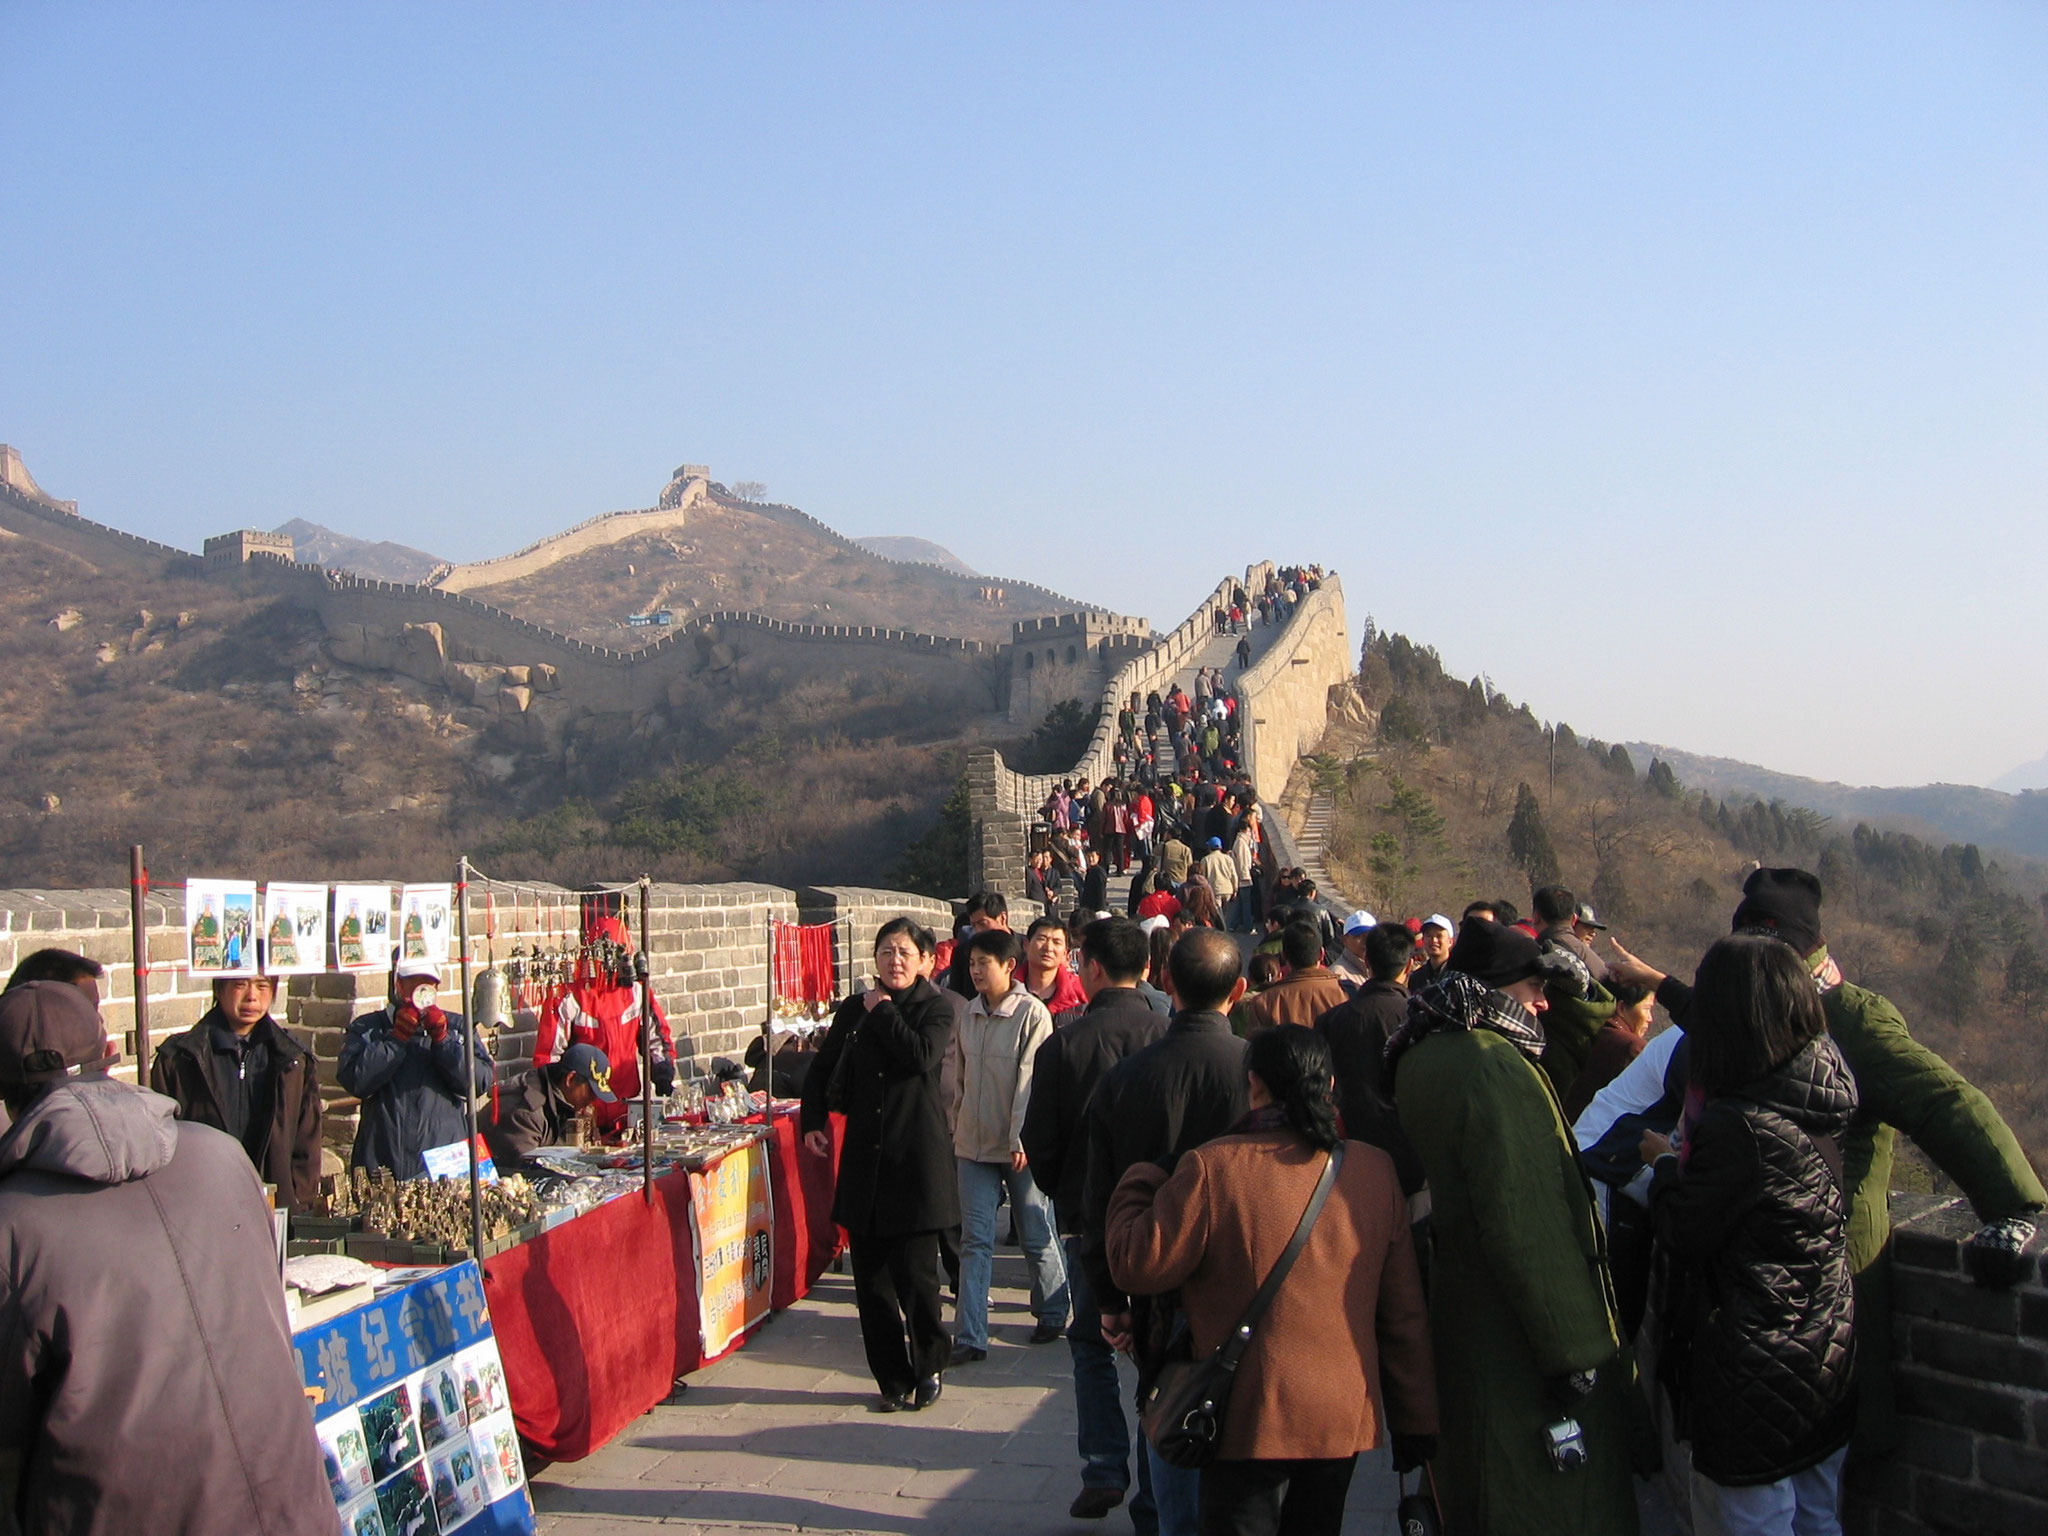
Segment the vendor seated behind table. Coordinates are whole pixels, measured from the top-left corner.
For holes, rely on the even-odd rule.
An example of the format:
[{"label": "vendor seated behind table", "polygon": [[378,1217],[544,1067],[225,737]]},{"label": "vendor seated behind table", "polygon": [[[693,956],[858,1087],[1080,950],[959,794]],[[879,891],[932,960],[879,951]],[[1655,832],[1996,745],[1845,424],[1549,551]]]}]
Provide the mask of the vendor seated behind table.
[{"label": "vendor seated behind table", "polygon": [[468,1125],[463,1095],[466,1075],[471,1092],[487,1094],[495,1076],[493,1061],[480,1041],[475,1043],[467,1075],[464,1070],[464,1043],[470,1034],[462,1015],[445,1013],[438,1005],[439,969],[432,961],[413,959],[398,963],[391,1004],[350,1023],[335,1070],[340,1085],[362,1101],[351,1163],[372,1172],[389,1167],[401,1181],[427,1176],[422,1154],[429,1149],[467,1141]]},{"label": "vendor seated behind table", "polygon": [[481,1130],[493,1161],[501,1173],[514,1171],[536,1148],[561,1144],[569,1122],[581,1111],[594,1103],[613,1104],[618,1097],[610,1091],[610,1062],[604,1052],[588,1044],[571,1045],[557,1061],[530,1070],[500,1091],[498,1108]]}]

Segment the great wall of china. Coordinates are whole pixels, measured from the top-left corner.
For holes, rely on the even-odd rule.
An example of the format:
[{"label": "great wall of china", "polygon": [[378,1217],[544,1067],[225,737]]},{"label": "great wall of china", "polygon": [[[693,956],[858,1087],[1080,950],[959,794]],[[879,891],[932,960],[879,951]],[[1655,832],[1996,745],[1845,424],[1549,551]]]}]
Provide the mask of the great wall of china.
[{"label": "great wall of china", "polygon": [[[1963,1201],[1895,1194],[1895,1375],[1907,1433],[1899,1454],[1851,1473],[1844,1527],[1863,1536],[1939,1528],[2014,1533],[2041,1531],[2048,1480],[2048,1289],[2039,1270],[2013,1291],[1982,1291],[1969,1282],[1961,1248],[1977,1222]],[[769,921],[832,923],[841,986],[858,977],[874,927],[900,913],[940,928],[952,922],[951,904],[897,891],[734,884],[647,888],[653,985],[672,1022],[685,1068],[702,1076],[715,1055],[737,1057],[759,1032],[768,1003]],[[584,645],[454,592],[337,577],[317,568],[272,563],[253,578],[317,584],[338,624],[397,626],[399,636],[438,623],[443,667],[501,665],[448,659],[452,650],[545,656],[554,686],[590,687],[596,679],[662,676],[656,660],[694,649],[701,636],[673,635],[631,654]],[[1110,767],[1118,700],[1170,684],[1213,642],[1213,605],[1237,583],[1226,578],[1179,628],[1129,655],[1100,689],[1104,719],[1081,758],[1066,775],[1018,775],[992,750],[970,759],[973,882],[1020,898],[1030,819],[1057,777],[1101,777]],[[1248,767],[1263,799],[1275,804],[1296,762],[1321,737],[1331,688],[1351,675],[1341,584],[1333,577],[1304,601],[1235,684],[1247,731]],[[133,1061],[133,987],[127,891],[0,891],[0,960],[9,965],[43,945],[77,949],[107,965],[105,1018]],[[35,488],[10,453],[0,465],[0,527],[66,547],[85,558],[198,574],[201,557],[85,521]],[[551,887],[507,887],[478,879],[466,896],[473,963],[480,967],[559,933],[577,910],[578,893]],[[326,1094],[338,1100],[332,1069],[348,1020],[384,1001],[384,978],[336,973],[288,981],[283,1022],[317,1057]],[[746,614],[714,614],[711,625],[801,647],[828,662],[864,648],[988,666],[1006,649],[924,635],[787,626]],[[196,1022],[208,998],[185,970],[183,896],[166,890],[148,896],[146,937],[152,1040]],[[516,1013],[496,1037],[501,1075],[527,1062],[536,1021]],[[1035,649],[1052,639],[1063,658],[1066,635],[1037,629],[1028,638]],[[1276,852],[1287,863],[1291,829],[1275,819]],[[453,872],[393,871],[394,884]],[[345,1142],[349,1113],[337,1103],[336,1134]],[[1270,565],[1252,565],[1244,584],[1261,582]],[[622,698],[653,697],[628,683]]]}]

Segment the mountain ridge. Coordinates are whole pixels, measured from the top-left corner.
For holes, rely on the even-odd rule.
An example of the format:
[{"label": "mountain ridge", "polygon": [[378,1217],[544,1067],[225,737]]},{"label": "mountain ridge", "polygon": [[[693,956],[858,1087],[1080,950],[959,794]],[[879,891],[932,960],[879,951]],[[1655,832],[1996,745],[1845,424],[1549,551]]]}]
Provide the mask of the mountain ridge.
[{"label": "mountain ridge", "polygon": [[1750,795],[1765,801],[1779,800],[1845,821],[1860,820],[1946,841],[1972,842],[2032,857],[2048,857],[2048,793],[2030,789],[2014,793],[1982,786],[1938,783],[1906,787],[1857,786],[1803,777],[1728,758],[1690,752],[1656,743],[1631,741],[1626,748],[1639,762],[1661,757],[1689,789],[1709,791],[1719,797]]}]

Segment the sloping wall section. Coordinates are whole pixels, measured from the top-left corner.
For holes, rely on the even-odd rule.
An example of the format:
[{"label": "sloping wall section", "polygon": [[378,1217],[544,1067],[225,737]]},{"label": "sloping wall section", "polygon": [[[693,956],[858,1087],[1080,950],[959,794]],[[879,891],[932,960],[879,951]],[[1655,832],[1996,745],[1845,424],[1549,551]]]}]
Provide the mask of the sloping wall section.
[{"label": "sloping wall section", "polygon": [[1277,803],[1299,758],[1314,751],[1326,728],[1331,688],[1348,680],[1353,672],[1341,581],[1333,572],[1300,602],[1278,641],[1236,683],[1250,778],[1262,801]]}]

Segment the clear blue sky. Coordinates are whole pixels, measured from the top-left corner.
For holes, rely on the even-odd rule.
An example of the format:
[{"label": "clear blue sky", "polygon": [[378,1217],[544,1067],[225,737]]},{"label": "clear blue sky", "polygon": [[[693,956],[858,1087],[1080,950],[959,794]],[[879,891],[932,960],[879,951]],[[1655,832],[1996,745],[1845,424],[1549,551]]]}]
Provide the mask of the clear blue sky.
[{"label": "clear blue sky", "polygon": [[193,548],[207,532],[301,517],[463,558],[502,552],[596,511],[645,505],[680,461],[753,480],[852,534],[922,534],[977,565],[1171,625],[1227,565],[1262,555],[1338,566],[1351,604],[1588,735],[1651,739],[1850,782],[1984,781],[2048,750],[2048,675],[2039,644],[2048,530],[2048,11],[2034,4],[1328,6],[92,6],[0,5],[0,427],[46,487],[99,519]]}]

